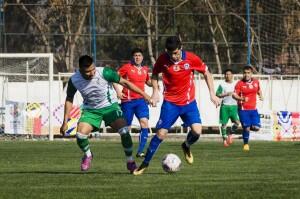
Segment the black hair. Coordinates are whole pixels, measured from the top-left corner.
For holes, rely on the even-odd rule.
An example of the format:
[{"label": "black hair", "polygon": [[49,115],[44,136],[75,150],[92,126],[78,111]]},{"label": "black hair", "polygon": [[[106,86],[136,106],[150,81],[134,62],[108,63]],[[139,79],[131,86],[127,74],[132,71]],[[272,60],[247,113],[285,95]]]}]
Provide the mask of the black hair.
[{"label": "black hair", "polygon": [[251,70],[253,73],[254,68],[253,70],[253,66],[249,65],[247,65],[243,67],[243,71],[247,70]]},{"label": "black hair", "polygon": [[166,39],[165,48],[169,51],[173,51],[177,49],[181,49],[182,45],[180,38],[176,36],[171,36]]},{"label": "black hair", "polygon": [[79,68],[87,68],[93,64],[93,58],[91,56],[87,55],[84,55],[80,57],[79,60]]},{"label": "black hair", "polygon": [[135,53],[139,53],[143,54],[143,50],[139,48],[134,48],[135,49],[132,49],[131,53],[132,57]]},{"label": "black hair", "polygon": [[233,72],[233,70],[231,69],[227,69],[226,70],[225,69],[223,73],[224,75],[228,72],[234,73]]}]

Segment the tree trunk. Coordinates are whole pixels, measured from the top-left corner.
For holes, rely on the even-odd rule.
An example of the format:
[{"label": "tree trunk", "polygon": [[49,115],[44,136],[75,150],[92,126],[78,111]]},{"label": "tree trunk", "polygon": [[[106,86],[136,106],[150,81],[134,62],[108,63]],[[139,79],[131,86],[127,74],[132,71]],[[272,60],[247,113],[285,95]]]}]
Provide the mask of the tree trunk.
[{"label": "tree trunk", "polygon": [[213,47],[215,54],[217,65],[219,75],[220,74],[222,74],[222,68],[219,56],[217,43],[215,37],[215,31],[212,24],[212,18],[210,14],[208,15],[209,19],[209,26],[212,36]]}]

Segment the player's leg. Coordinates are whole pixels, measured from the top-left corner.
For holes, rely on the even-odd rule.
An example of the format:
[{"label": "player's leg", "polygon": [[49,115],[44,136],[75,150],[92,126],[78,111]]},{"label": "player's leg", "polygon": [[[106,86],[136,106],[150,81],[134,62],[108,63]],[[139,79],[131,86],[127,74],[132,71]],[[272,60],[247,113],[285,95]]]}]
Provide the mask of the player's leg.
[{"label": "player's leg", "polygon": [[103,119],[105,122],[105,124],[110,126],[120,134],[121,138],[121,143],[123,147],[126,158],[127,164],[127,168],[131,173],[136,167],[136,165],[134,159],[132,155],[133,151],[133,145],[131,136],[126,122],[124,118],[123,119],[123,114],[118,104],[114,104],[105,110],[105,111],[103,115]]},{"label": "player's leg", "polygon": [[202,132],[202,128],[200,115],[196,102],[196,100],[188,105],[184,106],[182,106],[180,112],[180,116],[183,121],[185,126],[190,126],[191,130],[189,131],[185,141],[183,142],[181,146],[183,150],[186,161],[190,164],[194,163],[193,162],[193,157],[192,153],[190,149],[191,145],[192,145],[197,142]]},{"label": "player's leg", "polygon": [[134,107],[132,101],[127,101],[129,102],[122,102],[120,106],[123,113],[124,118],[126,121],[127,125],[129,128],[130,130],[130,126],[131,126],[134,115]]},{"label": "player's leg", "polygon": [[81,162],[81,170],[83,171],[87,171],[91,166],[91,162],[93,158],[92,151],[91,153],[88,137],[94,128],[95,129],[100,126],[102,119],[100,114],[99,116],[96,110],[83,110],[81,117],[78,123],[76,136],[77,144],[79,147],[84,153],[84,155]]},{"label": "player's leg", "polygon": [[251,120],[252,122],[250,128],[251,131],[259,131],[260,127],[261,127],[260,118],[260,117],[257,110],[252,110],[251,113]]},{"label": "player's leg", "polygon": [[235,134],[237,130],[239,125],[240,125],[240,123],[238,115],[238,107],[236,106],[231,106],[230,115],[231,122],[233,123],[231,127],[231,130],[227,140],[228,144],[232,144],[233,142],[233,138],[232,134]]},{"label": "player's leg", "polygon": [[224,147],[228,147],[229,145],[229,143],[227,141],[228,137],[227,130],[227,125],[229,118],[229,106],[223,105],[221,105],[220,110],[220,116],[219,116],[221,127],[221,134],[223,139],[223,143]]},{"label": "player's leg", "polygon": [[170,102],[164,101],[161,108],[161,111],[159,120],[156,126],[156,129],[158,129],[157,133],[153,136],[149,144],[144,160],[137,170],[135,170],[133,174],[136,175],[141,175],[148,166],[152,158],[159,147],[161,143],[165,138],[167,134],[169,129],[175,122],[179,116],[179,114],[178,107]]},{"label": "player's leg", "polygon": [[243,130],[242,134],[244,146],[243,145],[243,150],[245,151],[249,151],[249,143],[248,145],[249,141],[250,133],[251,120],[249,112],[249,110],[240,110],[238,111],[240,120],[242,125]]},{"label": "player's leg", "polygon": [[149,109],[144,99],[139,99],[137,102],[135,109],[135,114],[136,116],[139,120],[141,130],[140,131],[139,140],[139,144],[136,156],[139,157],[144,157],[144,148],[147,142],[148,137],[149,133],[148,118],[149,120]]}]

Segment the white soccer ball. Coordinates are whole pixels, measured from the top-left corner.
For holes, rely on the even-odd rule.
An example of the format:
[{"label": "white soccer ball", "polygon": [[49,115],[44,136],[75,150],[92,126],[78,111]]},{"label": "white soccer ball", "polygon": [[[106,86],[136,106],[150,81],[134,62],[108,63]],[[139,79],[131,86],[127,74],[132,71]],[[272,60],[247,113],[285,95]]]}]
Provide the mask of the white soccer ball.
[{"label": "white soccer ball", "polygon": [[162,167],[165,172],[172,173],[176,172],[180,170],[181,162],[180,158],[175,154],[169,153],[170,154],[166,154],[162,159]]}]

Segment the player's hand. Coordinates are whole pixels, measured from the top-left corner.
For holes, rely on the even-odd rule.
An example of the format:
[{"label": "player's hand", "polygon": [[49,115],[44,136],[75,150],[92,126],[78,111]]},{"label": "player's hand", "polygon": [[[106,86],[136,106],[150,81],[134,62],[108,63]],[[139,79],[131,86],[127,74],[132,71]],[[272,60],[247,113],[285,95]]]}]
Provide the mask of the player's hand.
[{"label": "player's hand", "polygon": [[125,97],[124,93],[120,92],[122,93],[117,93],[118,100],[119,99],[124,99]]},{"label": "player's hand", "polygon": [[215,106],[218,107],[219,106],[221,102],[220,98],[215,95],[211,95],[210,98],[210,99]]},{"label": "player's hand", "polygon": [[233,92],[229,92],[228,91],[227,96],[232,96]]},{"label": "player's hand", "polygon": [[259,96],[259,100],[262,101],[264,100],[263,96]]},{"label": "player's hand", "polygon": [[240,97],[242,98],[241,101],[243,102],[247,102],[248,101],[248,97]]},{"label": "player's hand", "polygon": [[145,94],[144,98],[149,105],[150,103],[150,106],[153,106],[153,101],[149,95]]},{"label": "player's hand", "polygon": [[158,102],[159,102],[159,94],[155,92],[155,93],[152,94],[151,99],[153,103],[153,107],[156,107]]},{"label": "player's hand", "polygon": [[64,122],[61,127],[60,130],[61,135],[64,136],[66,131],[67,131],[68,128],[67,123]]}]

